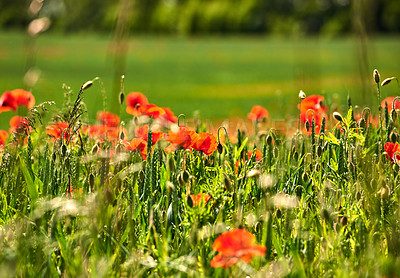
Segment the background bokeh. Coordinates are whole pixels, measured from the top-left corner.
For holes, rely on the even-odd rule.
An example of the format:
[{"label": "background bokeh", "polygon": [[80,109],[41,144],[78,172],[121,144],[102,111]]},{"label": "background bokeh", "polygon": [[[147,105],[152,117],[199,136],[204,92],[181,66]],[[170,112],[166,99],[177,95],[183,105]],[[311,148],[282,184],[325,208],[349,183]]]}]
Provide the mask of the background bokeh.
[{"label": "background bokeh", "polygon": [[[176,115],[182,113],[191,116],[195,110],[203,117],[213,119],[245,116],[253,105],[260,104],[269,109],[271,118],[285,118],[296,114],[297,95],[300,89],[309,94],[321,94],[325,96],[327,104],[338,109],[347,103],[347,95],[359,106],[377,105],[372,79],[372,70],[378,67],[383,78],[399,75],[400,41],[398,35],[400,28],[400,2],[395,0],[226,0],[213,1],[185,0],[107,0],[103,1],[87,0],[12,1],[0,0],[0,91],[22,88],[32,90],[38,102],[54,100],[60,108],[65,94],[64,83],[77,93],[81,84],[95,77],[101,77],[85,95],[89,118],[94,120],[97,110],[105,109],[120,113],[122,118],[130,117],[118,103],[121,75],[125,74],[125,92],[140,91],[147,95],[151,103],[172,108]],[[385,87],[383,96],[398,95],[398,88],[393,85]],[[3,129],[12,114],[0,114]]]}]

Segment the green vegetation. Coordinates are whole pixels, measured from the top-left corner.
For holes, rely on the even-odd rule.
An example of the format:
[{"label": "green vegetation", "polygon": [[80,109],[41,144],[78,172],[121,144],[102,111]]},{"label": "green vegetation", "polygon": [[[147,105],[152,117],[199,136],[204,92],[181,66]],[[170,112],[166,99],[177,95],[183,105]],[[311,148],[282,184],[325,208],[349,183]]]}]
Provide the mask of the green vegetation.
[{"label": "green vegetation", "polygon": [[[306,123],[305,134],[285,134],[273,129],[266,129],[262,121],[265,116],[254,112],[254,132],[244,136],[243,131],[230,131],[224,142],[204,144],[201,151],[198,144],[201,132],[210,131],[200,120],[192,129],[167,125],[158,117],[150,118],[140,115],[124,126],[127,130],[113,135],[88,133],[81,115],[85,108],[80,99],[96,92],[96,86],[86,82],[80,92],[66,95],[64,108],[51,118],[64,121],[62,130],[48,129],[38,121],[46,112],[41,107],[33,107],[28,115],[29,121],[12,133],[2,147],[0,162],[0,276],[42,277],[76,277],[80,276],[131,277],[242,277],[246,276],[299,277],[398,277],[400,273],[400,230],[399,143],[400,117],[390,104],[384,108],[379,122],[371,121],[371,115],[376,116],[379,109],[365,110],[361,117],[354,114],[351,101],[343,112],[332,118],[318,96],[305,98],[300,118],[306,120],[311,109],[314,117]],[[222,253],[223,246],[216,247],[212,245],[220,234],[235,228],[245,229],[254,234],[258,257],[243,258],[242,247],[230,253]],[[121,141],[133,139],[131,130],[145,123],[152,127],[144,138],[150,143],[140,149]],[[213,268],[210,264],[217,251],[226,256],[227,268]],[[103,127],[115,129],[119,125],[115,115],[104,114]],[[158,121],[162,123],[161,130],[170,135],[151,145]],[[396,80],[381,88],[377,72],[374,78],[383,95],[393,86],[398,93]],[[208,193],[211,199],[196,204],[191,194]],[[164,150],[172,141],[182,147],[169,152]],[[292,93],[291,98],[296,101],[298,97]],[[191,135],[172,136],[179,133]],[[221,136],[227,134],[221,129]]]},{"label": "green vegetation", "polygon": [[[296,101],[293,97],[302,89],[308,94],[324,94],[329,104],[335,102],[344,103],[348,94],[361,106],[366,103],[373,104],[375,93],[367,80],[366,98],[362,97],[362,83],[358,68],[356,41],[350,38],[336,39],[293,39],[238,37],[216,38],[194,38],[190,39],[155,37],[138,37],[131,40],[127,63],[125,90],[144,92],[151,102],[169,107],[177,114],[192,115],[193,111],[200,110],[202,116],[209,118],[226,118],[232,116],[244,116],[254,104],[260,104],[266,107],[275,118],[281,118],[287,115],[294,116]],[[53,100],[61,107],[64,93],[61,85],[66,82],[74,91],[89,78],[100,77],[103,81],[106,92],[110,95],[113,72],[113,57],[109,51],[110,44],[108,38],[97,36],[43,34],[36,39],[37,50],[36,65],[42,73],[38,82],[32,89],[38,102]],[[25,73],[26,56],[24,43],[26,38],[24,34],[2,32],[0,36],[2,43],[0,47],[0,92],[23,87],[22,77]],[[387,76],[398,73],[400,40],[396,38],[378,38],[370,43],[369,61],[372,68],[383,68],[382,75]],[[99,108],[103,107],[103,100],[100,86],[96,83],[91,93],[84,96],[90,118],[94,119]],[[394,89],[390,88],[383,95],[395,95]],[[1,113],[0,118],[7,124],[7,115]],[[125,119],[128,115],[123,112],[120,116]],[[106,109],[110,108],[108,101]]]}]

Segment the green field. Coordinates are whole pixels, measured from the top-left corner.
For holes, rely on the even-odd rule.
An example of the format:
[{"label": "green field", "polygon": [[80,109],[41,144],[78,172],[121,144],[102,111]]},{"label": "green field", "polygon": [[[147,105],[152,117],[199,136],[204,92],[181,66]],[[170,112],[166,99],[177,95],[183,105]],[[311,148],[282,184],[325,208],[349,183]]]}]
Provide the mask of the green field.
[{"label": "green field", "polygon": [[[224,118],[232,116],[245,116],[253,105],[258,104],[265,106],[273,118],[280,118],[288,114],[293,115],[298,92],[301,88],[308,94],[324,94],[329,102],[336,100],[343,104],[348,94],[353,98],[354,102],[361,105],[364,100],[371,104],[373,100],[373,88],[369,76],[366,96],[362,97],[358,55],[358,43],[356,39],[349,38],[331,39],[310,38],[306,39],[294,39],[255,37],[228,37],[184,38],[154,37],[132,37],[128,54],[125,91],[141,91],[147,95],[150,102],[162,106],[171,107],[176,114],[183,113],[191,116],[194,110],[199,110],[202,117],[210,118]],[[42,72],[40,80],[32,90],[37,99],[37,103],[48,100],[55,100],[59,106],[63,100],[62,84],[66,83],[77,91],[82,83],[97,76],[103,80],[108,96],[106,103],[110,104],[113,74],[113,58],[110,52],[110,37],[95,35],[77,35],[43,34],[35,40],[37,48],[36,65]],[[21,87],[26,65],[26,46],[27,36],[22,33],[2,31],[0,37],[0,92]],[[399,74],[400,48],[400,38],[372,38],[367,46],[369,72],[378,67],[383,78]],[[91,119],[103,104],[100,86],[96,85],[87,92],[85,98]],[[396,86],[390,86],[383,91],[383,96],[396,94]],[[10,115],[0,115],[2,121]],[[123,112],[122,118],[129,116]]]}]

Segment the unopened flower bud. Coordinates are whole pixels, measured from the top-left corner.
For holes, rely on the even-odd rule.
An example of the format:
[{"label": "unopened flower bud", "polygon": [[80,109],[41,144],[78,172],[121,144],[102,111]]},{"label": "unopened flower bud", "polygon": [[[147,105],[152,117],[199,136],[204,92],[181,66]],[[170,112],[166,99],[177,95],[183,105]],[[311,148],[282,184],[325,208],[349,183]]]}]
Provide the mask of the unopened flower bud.
[{"label": "unopened flower bud", "polygon": [[88,81],[82,85],[81,90],[83,91],[89,88],[93,85],[93,83],[90,79],[90,81]]},{"label": "unopened flower bud", "polygon": [[223,150],[223,147],[221,143],[218,143],[217,148],[218,153],[221,154],[222,154]]},{"label": "unopened flower bud", "polygon": [[380,80],[380,75],[377,69],[374,69],[373,74],[374,79],[377,84],[379,84]]},{"label": "unopened flower bud", "polygon": [[391,78],[386,78],[383,82],[382,80],[381,86],[384,86],[388,84],[394,79],[396,79],[396,77],[389,77]]},{"label": "unopened flower bud", "polygon": [[301,99],[305,99],[306,97],[306,93],[305,95],[304,91],[300,90],[298,97]]},{"label": "unopened flower bud", "polygon": [[343,118],[341,114],[337,112],[334,112],[333,115],[334,118],[338,121],[342,122],[343,120]]}]

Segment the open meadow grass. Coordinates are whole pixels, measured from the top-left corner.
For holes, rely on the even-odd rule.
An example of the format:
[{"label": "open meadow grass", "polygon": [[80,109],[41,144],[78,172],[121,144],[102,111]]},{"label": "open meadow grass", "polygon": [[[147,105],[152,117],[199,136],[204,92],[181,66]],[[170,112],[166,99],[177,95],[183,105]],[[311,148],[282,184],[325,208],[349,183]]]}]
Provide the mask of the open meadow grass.
[{"label": "open meadow grass", "polygon": [[[324,94],[328,101],[345,105],[348,94],[359,104],[375,104],[369,84],[362,95],[362,83],[359,72],[358,51],[358,43],[356,39],[350,38],[325,39],[321,38],[303,38],[295,39],[252,37],[215,37],[201,38],[146,37],[140,36],[131,38],[127,61],[125,90],[144,92],[152,102],[169,107],[177,114],[183,113],[190,116],[198,109],[204,118],[227,118],[231,116],[244,116],[253,105],[260,104],[268,108],[275,118],[282,118],[286,115],[294,116],[292,106],[296,103],[292,97],[301,89],[310,94]],[[114,64],[108,37],[97,35],[75,35],[43,34],[36,39],[36,66],[42,72],[39,81],[32,89],[38,101],[54,100],[61,108],[63,96],[62,84],[66,84],[76,91],[85,80],[100,77],[103,81],[107,96],[111,95]],[[0,92],[22,87],[26,66],[26,44],[27,36],[22,33],[2,31],[0,37]],[[367,46],[368,52],[369,72],[374,68],[380,68],[385,75],[398,73],[400,39],[394,38],[372,38]],[[100,86],[96,84],[97,88],[89,95],[85,96],[89,117],[94,120],[98,108],[103,106],[103,99]],[[110,103],[108,98],[105,109],[110,109]]]}]

